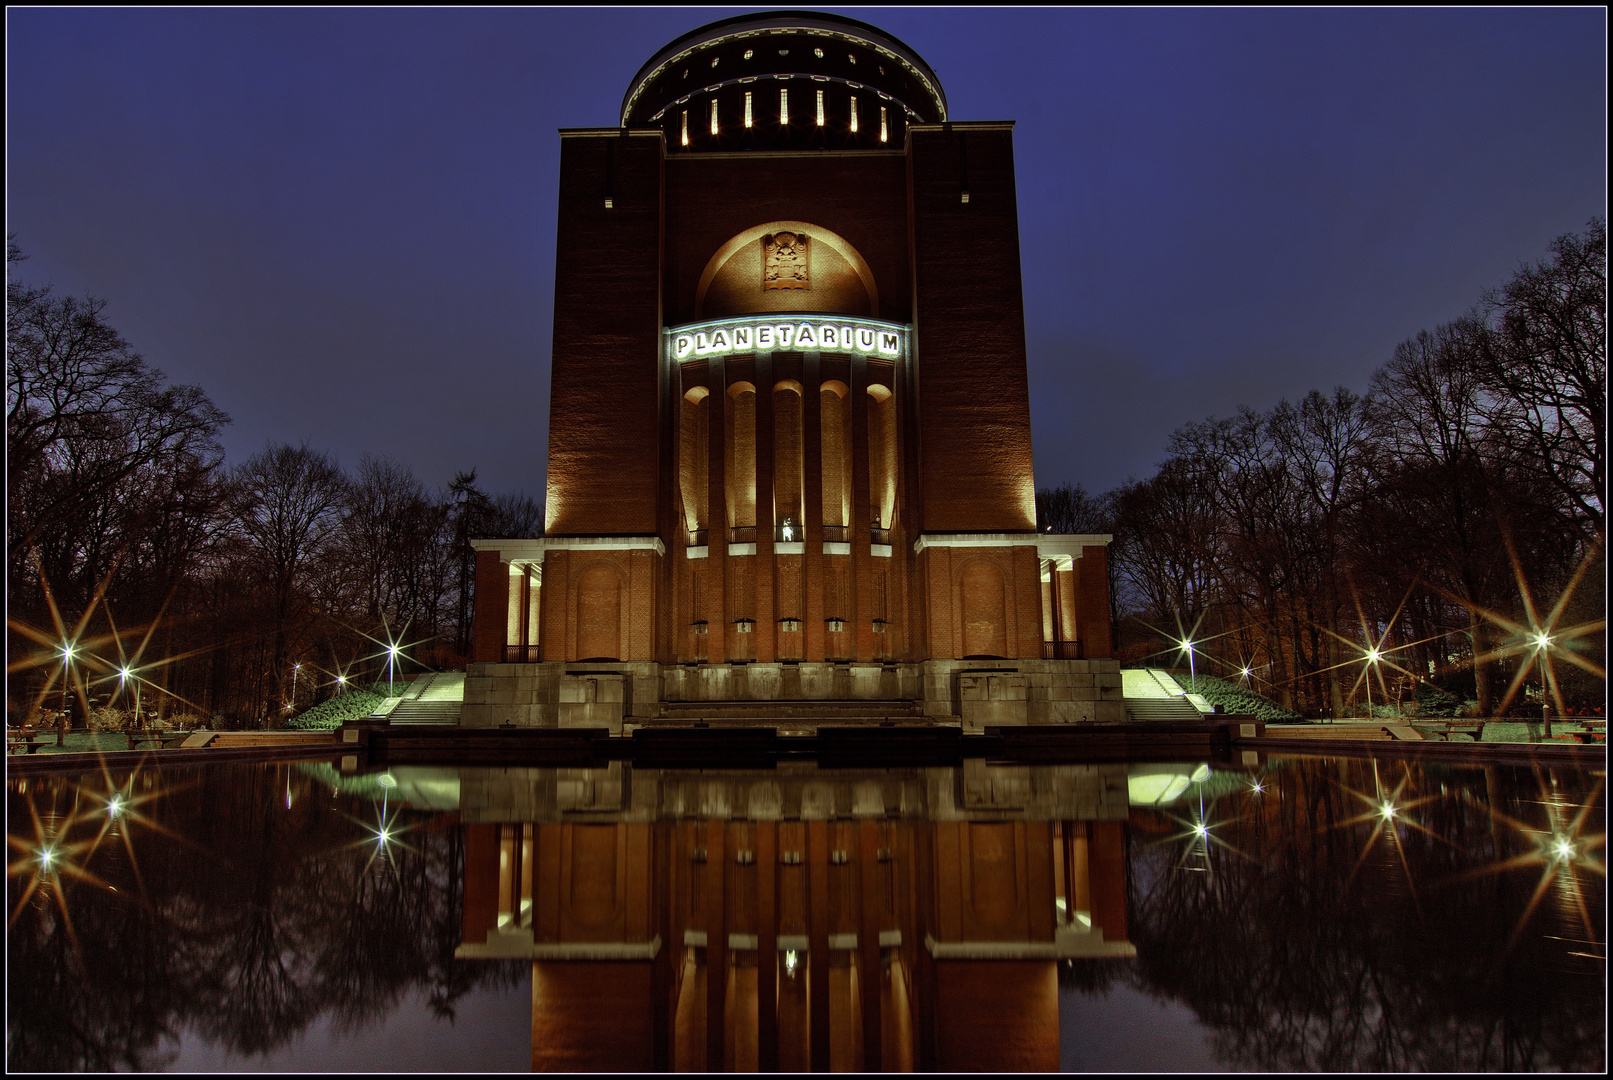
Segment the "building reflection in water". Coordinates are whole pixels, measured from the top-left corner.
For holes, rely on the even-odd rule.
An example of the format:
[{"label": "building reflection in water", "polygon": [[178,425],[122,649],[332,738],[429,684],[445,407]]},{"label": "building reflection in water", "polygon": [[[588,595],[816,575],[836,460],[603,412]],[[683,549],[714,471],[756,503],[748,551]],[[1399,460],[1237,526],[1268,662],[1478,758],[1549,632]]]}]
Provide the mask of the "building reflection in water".
[{"label": "building reflection in water", "polygon": [[763,771],[637,770],[621,762],[602,769],[460,769],[459,798],[465,853],[463,958],[532,958],[534,1070],[1055,1071],[1059,1068],[1058,961],[1071,958],[1128,957],[1124,828],[1130,800],[1126,765],[1015,766],[969,761],[960,768],[820,772],[811,766]]}]

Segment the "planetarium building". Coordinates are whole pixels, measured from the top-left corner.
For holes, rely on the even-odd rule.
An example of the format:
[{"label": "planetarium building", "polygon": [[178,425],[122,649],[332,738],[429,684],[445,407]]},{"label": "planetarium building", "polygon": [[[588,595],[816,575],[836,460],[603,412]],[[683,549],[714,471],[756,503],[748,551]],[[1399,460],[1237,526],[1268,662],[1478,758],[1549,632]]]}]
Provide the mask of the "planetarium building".
[{"label": "planetarium building", "polygon": [[854,19],[779,12],[726,19],[676,39],[648,61],[627,88],[617,128],[562,129],[545,537],[477,541],[475,634],[461,723],[478,726],[766,725],[788,731],[835,724],[938,725],[1058,724],[1125,720],[1118,666],[1110,657],[1106,536],[1037,534],[1011,122],[954,120],[937,74],[903,42]]}]

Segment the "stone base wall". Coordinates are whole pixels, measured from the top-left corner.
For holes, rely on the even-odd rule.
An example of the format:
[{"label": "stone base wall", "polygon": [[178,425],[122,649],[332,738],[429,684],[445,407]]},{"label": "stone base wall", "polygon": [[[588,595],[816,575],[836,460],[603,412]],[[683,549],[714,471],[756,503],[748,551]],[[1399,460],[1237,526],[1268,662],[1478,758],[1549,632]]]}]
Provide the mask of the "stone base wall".
[{"label": "stone base wall", "polygon": [[662,702],[772,702],[921,701],[923,716],[934,722],[961,722],[965,731],[982,731],[987,726],[1125,722],[1126,716],[1118,662],[1111,660],[936,660],[913,664],[754,663],[674,666],[648,662],[616,663],[478,663],[467,666],[461,726],[606,727],[621,734],[624,724],[652,722],[661,712]]},{"label": "stone base wall", "polygon": [[663,677],[665,700],[679,702],[714,701],[881,701],[916,700],[923,693],[916,664],[802,662],[797,664],[753,663],[743,665],[711,664],[666,667]]},{"label": "stone base wall", "polygon": [[924,704],[926,715],[959,717],[965,731],[982,732],[986,726],[1033,725],[1076,723],[1121,723],[1127,721],[1118,662],[1113,660],[937,660],[923,662]]}]

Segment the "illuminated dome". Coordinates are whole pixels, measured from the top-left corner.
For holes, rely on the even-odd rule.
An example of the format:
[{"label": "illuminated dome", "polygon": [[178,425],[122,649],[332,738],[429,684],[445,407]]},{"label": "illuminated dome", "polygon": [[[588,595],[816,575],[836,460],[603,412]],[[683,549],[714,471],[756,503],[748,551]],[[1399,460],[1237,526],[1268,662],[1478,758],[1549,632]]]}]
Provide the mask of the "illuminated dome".
[{"label": "illuminated dome", "polygon": [[859,150],[900,149],[908,123],[933,123],[947,120],[946,98],[930,65],[899,40],[859,20],[813,12],[778,12],[735,17],[712,23],[674,40],[648,61],[633,80],[622,103],[621,126],[662,128],[670,153],[757,150]]}]

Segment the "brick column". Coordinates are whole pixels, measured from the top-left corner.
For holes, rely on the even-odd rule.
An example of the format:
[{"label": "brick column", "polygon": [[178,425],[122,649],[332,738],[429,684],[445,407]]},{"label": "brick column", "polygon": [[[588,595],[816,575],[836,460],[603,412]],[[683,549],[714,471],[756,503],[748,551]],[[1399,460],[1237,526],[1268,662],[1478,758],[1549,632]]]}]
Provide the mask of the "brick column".
[{"label": "brick column", "polygon": [[851,461],[852,465],[850,526],[851,556],[849,560],[851,610],[849,614],[853,621],[855,660],[868,661],[873,655],[872,613],[871,492],[869,449],[867,374],[866,358],[861,354],[853,354],[850,366],[848,406],[851,410]]},{"label": "brick column", "polygon": [[570,587],[569,570],[570,552],[563,548],[544,551],[543,579],[548,585],[540,590],[540,617],[542,625],[539,636],[540,655],[543,661],[564,662],[575,653],[567,653],[574,645],[574,631],[570,625],[569,612]]},{"label": "brick column", "polygon": [[709,400],[708,475],[708,571],[704,616],[707,621],[706,660],[712,664],[727,661],[726,635],[728,605],[727,588],[729,517],[726,495],[727,395],[726,364],[721,356],[713,356],[709,362],[708,373]]},{"label": "brick column", "polygon": [[475,602],[473,612],[472,641],[472,659],[476,662],[503,663],[508,623],[509,585],[507,569],[497,550],[476,551],[475,572]]},{"label": "brick column", "polygon": [[1083,642],[1082,657],[1088,659],[1112,657],[1108,578],[1106,548],[1102,546],[1083,547],[1082,557],[1074,563],[1075,605],[1078,613],[1079,639]]},{"label": "brick column", "polygon": [[774,554],[775,532],[774,480],[775,448],[771,353],[762,352],[755,355],[756,404],[755,409],[755,491],[757,550],[755,561],[755,660],[770,663],[776,658],[777,620],[775,597],[776,568]]}]

